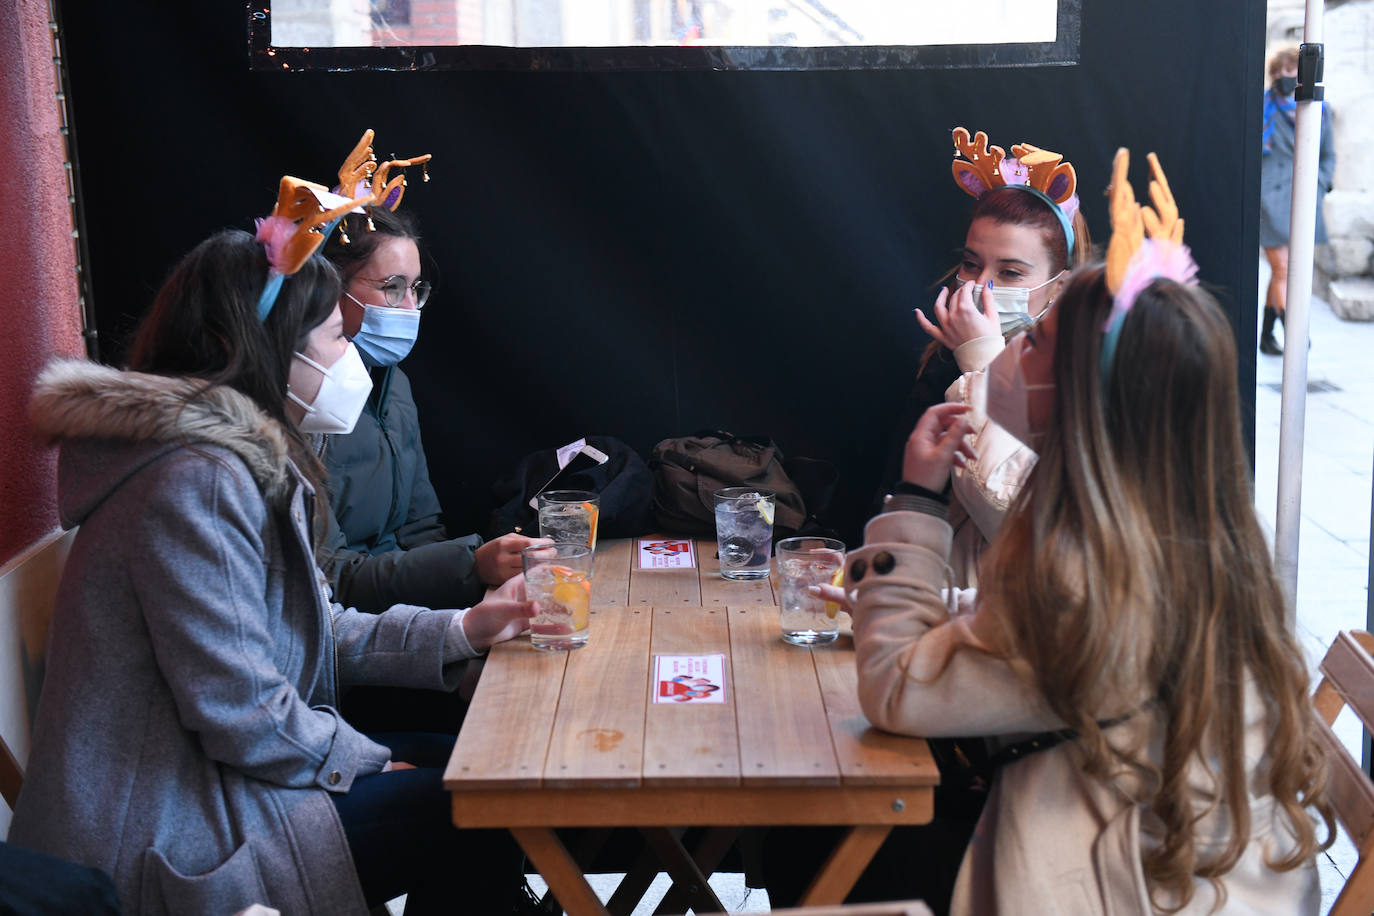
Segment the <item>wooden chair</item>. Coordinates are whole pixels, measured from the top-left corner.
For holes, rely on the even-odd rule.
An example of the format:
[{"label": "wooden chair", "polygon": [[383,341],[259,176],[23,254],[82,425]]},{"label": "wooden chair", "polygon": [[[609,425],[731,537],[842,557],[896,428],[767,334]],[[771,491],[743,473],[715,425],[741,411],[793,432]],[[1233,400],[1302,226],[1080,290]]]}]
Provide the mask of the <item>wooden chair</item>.
[{"label": "wooden chair", "polygon": [[1368,729],[1374,726],[1374,635],[1364,631],[1355,630],[1338,633],[1321,665],[1323,677],[1313,696],[1314,706],[1323,722],[1319,734],[1331,761],[1331,778],[1328,791],[1339,821],[1358,851],[1358,861],[1329,912],[1329,916],[1368,916],[1374,909],[1374,800],[1374,783],[1330,728],[1343,706],[1349,705]]},{"label": "wooden chair", "polygon": [[[0,568],[0,795],[12,810],[23,780],[23,767],[28,757],[30,728],[42,683],[46,645],[57,589],[74,534],[74,530],[54,533]],[[0,836],[8,832],[9,811],[0,809]]]}]

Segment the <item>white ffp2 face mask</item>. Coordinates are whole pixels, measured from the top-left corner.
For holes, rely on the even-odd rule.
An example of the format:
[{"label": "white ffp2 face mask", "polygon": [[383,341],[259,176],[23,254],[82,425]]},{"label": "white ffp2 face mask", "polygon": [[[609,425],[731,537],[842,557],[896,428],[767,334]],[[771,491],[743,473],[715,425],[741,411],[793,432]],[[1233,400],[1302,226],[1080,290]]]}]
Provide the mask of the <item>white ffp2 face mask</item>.
[{"label": "white ffp2 face mask", "polygon": [[1026,383],[1021,360],[1026,337],[1019,335],[1009,340],[1004,348],[986,367],[986,410],[988,418],[999,425],[1018,440],[1034,449],[1039,447],[1044,434],[1032,432],[1029,416],[1029,398],[1032,391],[1055,389],[1053,383],[1030,385]]},{"label": "white ffp2 face mask", "polygon": [[288,389],[287,397],[304,409],[305,415],[299,423],[300,431],[310,433],[345,434],[352,431],[372,389],[372,379],[355,346],[350,343],[344,353],[332,367],[326,368],[298,352],[293,354],[294,358],[317,370],[323,377],[321,387],[312,402],[307,404]]}]

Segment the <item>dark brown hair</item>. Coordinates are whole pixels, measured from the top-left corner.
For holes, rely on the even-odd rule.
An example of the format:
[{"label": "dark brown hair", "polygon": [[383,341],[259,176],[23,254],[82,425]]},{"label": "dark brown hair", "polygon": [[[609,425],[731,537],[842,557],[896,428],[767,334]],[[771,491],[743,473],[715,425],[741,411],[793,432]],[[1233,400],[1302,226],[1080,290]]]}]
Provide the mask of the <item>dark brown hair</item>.
[{"label": "dark brown hair", "polygon": [[[414,217],[403,211],[392,211],[382,207],[369,206],[364,213],[349,213],[341,220],[340,230],[332,234],[323,247],[323,255],[340,270],[345,284],[366,264],[385,237],[397,237],[410,239],[418,245],[420,237]],[[346,236],[349,242],[342,242]]]},{"label": "dark brown hair", "polygon": [[303,349],[310,332],[328,318],[336,306],[342,289],[337,269],[320,256],[310,257],[296,274],[287,277],[265,322],[257,318],[257,302],[267,279],[268,263],[263,246],[248,232],[225,229],[202,242],[180,260],[158,293],[151,310],[139,327],[129,362],[129,369],[156,374],[197,378],[233,389],[250,398],[262,411],[282,425],[290,444],[290,456],[321,495],[324,472],[303,434],[285,413],[285,396],[293,353]]},{"label": "dark brown hair", "polygon": [[1011,186],[991,189],[976,201],[970,217],[970,223],[981,218],[986,218],[1002,224],[1031,226],[1040,230],[1046,249],[1050,255],[1050,271],[1051,275],[1086,262],[1091,256],[1091,241],[1086,224],[1079,212],[1075,212],[1072,223],[1075,237],[1074,251],[1069,253],[1067,240],[1061,223],[1051,205],[1034,194]]}]

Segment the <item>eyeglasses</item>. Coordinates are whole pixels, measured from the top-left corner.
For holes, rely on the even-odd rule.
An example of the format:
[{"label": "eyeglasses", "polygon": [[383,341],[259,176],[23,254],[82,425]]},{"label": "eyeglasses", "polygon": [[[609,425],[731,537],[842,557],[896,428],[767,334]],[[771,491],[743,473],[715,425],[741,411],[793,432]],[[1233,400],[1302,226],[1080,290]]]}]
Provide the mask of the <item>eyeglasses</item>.
[{"label": "eyeglasses", "polygon": [[407,287],[402,277],[396,276],[380,279],[357,276],[353,280],[361,280],[371,284],[383,294],[386,304],[390,307],[398,307],[403,304],[407,289],[414,294],[415,308],[422,309],[431,293],[431,284],[428,280],[418,279]]}]

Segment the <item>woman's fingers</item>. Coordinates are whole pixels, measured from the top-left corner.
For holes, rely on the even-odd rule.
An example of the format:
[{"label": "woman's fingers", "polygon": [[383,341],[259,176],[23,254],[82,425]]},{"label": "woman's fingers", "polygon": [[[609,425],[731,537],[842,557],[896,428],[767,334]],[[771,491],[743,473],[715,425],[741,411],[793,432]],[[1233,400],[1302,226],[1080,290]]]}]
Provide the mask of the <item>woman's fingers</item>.
[{"label": "woman's fingers", "polygon": [[943,403],[928,408],[923,414],[908,440],[903,463],[903,479],[935,491],[942,490],[948,480],[955,453],[960,447],[960,442],[972,429],[965,416],[969,409],[968,405],[960,403]]},{"label": "woman's fingers", "polygon": [[937,298],[934,309],[938,325],[930,321],[920,309],[914,310],[919,324],[927,335],[942,345],[947,347],[948,343],[942,328],[947,320],[947,313],[944,306],[948,296],[948,291],[942,289]]},{"label": "woman's fingers", "polygon": [[1000,329],[1000,320],[998,316],[992,291],[992,284],[990,283],[982,291],[981,312],[986,319],[993,322],[997,322]]},{"label": "woman's fingers", "polygon": [[820,598],[824,601],[834,603],[847,612],[852,612],[852,604],[850,594],[841,586],[825,584],[810,586],[808,589],[809,593]]}]

